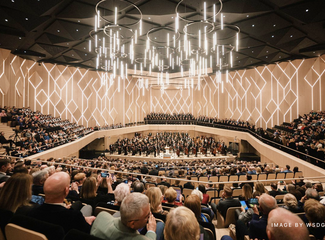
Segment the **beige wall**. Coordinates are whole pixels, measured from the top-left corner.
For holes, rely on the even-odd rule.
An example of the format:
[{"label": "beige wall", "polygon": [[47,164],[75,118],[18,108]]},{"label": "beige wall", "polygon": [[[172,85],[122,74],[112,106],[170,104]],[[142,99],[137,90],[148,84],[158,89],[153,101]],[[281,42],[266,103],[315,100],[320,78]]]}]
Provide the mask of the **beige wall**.
[{"label": "beige wall", "polygon": [[140,87],[139,81],[129,76],[129,79],[121,81],[121,91],[117,90],[117,78],[111,86],[107,80],[108,74],[78,68],[49,64],[41,64],[12,55],[8,50],[0,49],[0,106],[10,106],[25,107],[29,106],[34,110],[39,110],[46,114],[51,114],[87,126],[143,121],[144,116],[151,111],[160,112],[192,112],[195,116],[204,115],[221,118],[244,119],[264,128],[291,121],[300,114],[307,113],[312,110],[323,110],[325,105],[325,98],[322,94],[325,90],[324,80],[325,76],[325,56],[310,59],[279,63],[247,70],[229,72],[228,83],[224,74],[221,78],[222,82],[218,82],[218,78],[211,76],[201,80],[200,91],[196,88],[188,90],[167,90],[162,94],[160,90],[152,89],[145,89],[144,94]]}]

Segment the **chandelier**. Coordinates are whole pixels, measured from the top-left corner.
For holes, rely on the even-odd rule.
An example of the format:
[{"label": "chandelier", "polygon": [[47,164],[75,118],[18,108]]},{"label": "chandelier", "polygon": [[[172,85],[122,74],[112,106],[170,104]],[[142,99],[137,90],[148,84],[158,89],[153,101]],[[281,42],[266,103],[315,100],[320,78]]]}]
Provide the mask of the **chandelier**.
[{"label": "chandelier", "polygon": [[[227,71],[233,67],[233,52],[238,51],[240,30],[238,26],[223,23],[225,15],[221,12],[223,5],[222,0],[217,1],[218,5],[214,4],[209,6],[203,1],[200,7],[203,13],[197,19],[192,19],[185,13],[180,13],[179,8],[185,0],[180,0],[175,9],[174,26],[164,26],[152,28],[146,32],[142,32],[143,16],[139,7],[127,0],[102,0],[97,3],[95,8],[96,12],[94,24],[94,29],[90,32],[89,51],[96,53],[96,69],[105,71],[110,73],[110,83],[117,78],[120,87],[120,81],[126,78],[131,74],[139,79],[139,84],[143,89],[148,87],[148,78],[151,85],[161,86],[162,91],[174,79],[183,79],[183,88],[194,88],[194,80],[199,91],[201,77],[214,74],[217,82],[221,82],[221,71]],[[121,19],[118,18],[125,10],[132,8],[137,11],[137,18],[125,16]],[[156,34],[164,31],[164,36]]]}]

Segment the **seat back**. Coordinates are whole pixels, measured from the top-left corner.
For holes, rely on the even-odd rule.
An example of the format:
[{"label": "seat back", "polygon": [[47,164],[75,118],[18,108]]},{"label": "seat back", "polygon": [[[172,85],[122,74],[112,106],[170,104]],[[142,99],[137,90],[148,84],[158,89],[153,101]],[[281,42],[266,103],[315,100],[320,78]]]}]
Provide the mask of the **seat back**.
[{"label": "seat back", "polygon": [[213,232],[211,232],[213,231],[208,228],[204,227],[204,231],[206,231],[208,235],[210,240],[215,240],[216,238]]},{"label": "seat back", "polygon": [[257,174],[252,174],[251,177],[252,175],[252,180],[257,180],[258,176]]},{"label": "seat back", "polygon": [[183,190],[183,194],[185,198],[190,195],[193,190],[194,189],[188,189],[184,188]]},{"label": "seat back", "polygon": [[[14,215],[12,219],[11,219],[9,223],[11,223],[20,227],[37,232],[42,234],[47,237],[44,239],[53,240],[62,240],[65,234],[63,227],[61,226],[46,222],[36,219],[22,215]],[[35,239],[33,238],[14,238],[17,239],[27,239],[25,240],[31,239]],[[6,234],[7,236],[7,230],[5,230]]]},{"label": "seat back", "polygon": [[222,215],[218,210],[217,213],[217,228],[226,228],[231,224],[235,224],[236,222],[236,215],[235,213],[236,209],[242,209],[239,207],[231,207],[227,209],[226,218],[225,220]]},{"label": "seat back", "polygon": [[230,175],[229,177],[229,181],[238,181],[238,175]]},{"label": "seat back", "polygon": [[277,201],[277,203],[282,203],[283,201],[284,195],[276,195],[275,198]]},{"label": "seat back", "polygon": [[102,211],[103,211],[107,212],[112,215],[117,212],[118,212],[118,210],[106,208],[97,206],[95,209],[94,214],[94,216],[96,216]]},{"label": "seat back", "polygon": [[259,174],[258,177],[259,182],[261,180],[266,180],[267,176],[266,174]]},{"label": "seat back", "polygon": [[239,175],[239,181],[246,181],[247,180],[246,175]]},{"label": "seat back", "polygon": [[38,232],[33,231],[26,228],[24,228],[15,224],[9,223],[5,228],[5,232],[7,240],[17,240],[24,239],[29,240],[27,239],[38,240],[48,240],[45,235]]},{"label": "seat back", "polygon": [[[294,178],[294,173],[293,172],[290,172],[286,173],[285,179],[286,177],[286,179],[289,178]],[[284,181],[288,184],[291,183],[292,180],[286,180]]]},{"label": "seat back", "polygon": [[233,192],[233,197],[237,197],[241,195],[242,193],[242,189],[234,189]]},{"label": "seat back", "polygon": [[199,181],[206,182],[210,181],[208,179],[208,177],[201,176],[200,178],[199,176]]},{"label": "seat back", "polygon": [[219,176],[219,182],[228,182],[228,176],[222,175],[223,176]]},{"label": "seat back", "polygon": [[207,189],[206,194],[208,194],[210,199],[214,197],[217,197],[218,195],[218,191],[216,190],[208,190]]},{"label": "seat back", "polygon": [[284,179],[285,177],[285,173],[281,172],[279,172],[278,174],[277,172],[276,179]]}]

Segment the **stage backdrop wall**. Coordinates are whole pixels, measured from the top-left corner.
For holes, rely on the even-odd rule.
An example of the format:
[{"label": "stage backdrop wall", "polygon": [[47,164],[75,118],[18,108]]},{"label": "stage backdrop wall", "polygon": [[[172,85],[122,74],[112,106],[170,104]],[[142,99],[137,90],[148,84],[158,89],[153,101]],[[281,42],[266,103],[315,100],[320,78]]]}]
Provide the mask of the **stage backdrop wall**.
[{"label": "stage backdrop wall", "polygon": [[171,89],[166,89],[163,93],[159,90],[142,88],[143,84],[140,80],[130,77],[126,80],[110,80],[108,74],[84,69],[66,66],[49,64],[41,64],[12,55],[8,50],[0,49],[0,106],[6,106],[29,107],[33,110],[39,110],[44,113],[70,120],[86,126],[102,125],[116,123],[124,123],[143,121],[144,116],[151,111],[174,113],[190,112],[196,116],[205,115],[212,117],[240,119],[249,121],[264,128],[291,121],[300,114],[307,113],[312,110],[323,110],[325,105],[325,97],[321,94],[325,89],[325,56],[309,59],[285,62],[244,70],[230,72],[227,79],[225,74],[207,77],[200,80],[200,86],[196,85],[192,88],[179,90]]}]

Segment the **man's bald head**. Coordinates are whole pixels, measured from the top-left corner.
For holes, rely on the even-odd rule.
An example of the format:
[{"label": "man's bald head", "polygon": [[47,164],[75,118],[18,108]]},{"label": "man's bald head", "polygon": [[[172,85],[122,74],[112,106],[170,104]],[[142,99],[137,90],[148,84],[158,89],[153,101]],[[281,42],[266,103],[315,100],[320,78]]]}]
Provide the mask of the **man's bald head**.
[{"label": "man's bald head", "polygon": [[307,228],[305,224],[298,216],[283,208],[279,207],[271,211],[268,216],[268,223],[266,231],[268,236],[269,240],[309,240],[309,233]]},{"label": "man's bald head", "polygon": [[276,208],[277,208],[277,203],[275,199],[275,198],[268,194],[263,193],[259,198],[259,202],[261,210],[262,210],[263,214],[269,214],[270,211]]},{"label": "man's bald head", "polygon": [[48,203],[59,203],[63,202],[63,200],[67,195],[69,191],[70,180],[70,176],[67,173],[63,172],[59,172],[50,176],[45,182],[44,187],[44,191],[47,204]]}]

